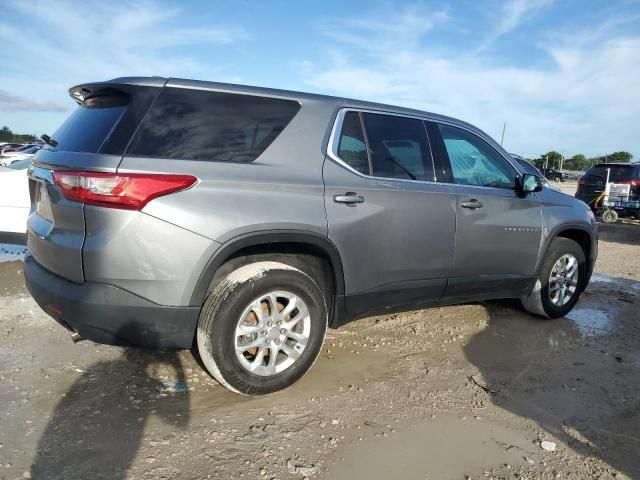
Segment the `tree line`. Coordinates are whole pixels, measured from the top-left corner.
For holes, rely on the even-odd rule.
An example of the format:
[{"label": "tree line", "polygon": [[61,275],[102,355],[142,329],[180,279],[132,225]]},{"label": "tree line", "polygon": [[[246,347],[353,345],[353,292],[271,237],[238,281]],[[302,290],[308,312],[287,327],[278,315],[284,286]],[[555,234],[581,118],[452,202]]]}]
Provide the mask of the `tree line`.
[{"label": "tree line", "polygon": [[17,134],[12,131],[8,126],[3,126],[0,130],[0,142],[11,143],[31,143],[37,141],[37,136],[30,134]]},{"label": "tree line", "polygon": [[602,163],[611,163],[615,162],[622,163],[627,163],[631,161],[633,157],[631,153],[624,151],[615,152],[611,154],[587,158],[584,154],[577,154],[569,158],[564,158],[559,152],[551,151],[535,159],[529,159],[529,161],[539,168],[553,168],[560,169],[561,165],[563,170],[585,171],[595,164]]}]

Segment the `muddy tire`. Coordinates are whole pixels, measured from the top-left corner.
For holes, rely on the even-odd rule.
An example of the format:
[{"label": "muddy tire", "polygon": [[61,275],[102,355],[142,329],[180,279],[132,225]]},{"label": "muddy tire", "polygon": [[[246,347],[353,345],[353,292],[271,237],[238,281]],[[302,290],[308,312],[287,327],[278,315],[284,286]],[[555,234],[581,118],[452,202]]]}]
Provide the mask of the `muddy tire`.
[{"label": "muddy tire", "polygon": [[552,241],[542,265],[539,276],[530,295],[521,299],[523,307],[529,312],[549,319],[558,318],[566,315],[575,306],[584,287],[587,266],[584,252],[578,243],[570,239],[564,238],[557,238]]},{"label": "muddy tire", "polygon": [[286,388],[298,380],[312,367],[318,356],[325,338],[328,317],[326,303],[318,283],[303,271],[283,263],[272,261],[260,261],[239,267],[219,282],[207,297],[200,315],[197,331],[197,344],[198,352],[208,372],[221,384],[234,392],[247,395],[263,395]]}]

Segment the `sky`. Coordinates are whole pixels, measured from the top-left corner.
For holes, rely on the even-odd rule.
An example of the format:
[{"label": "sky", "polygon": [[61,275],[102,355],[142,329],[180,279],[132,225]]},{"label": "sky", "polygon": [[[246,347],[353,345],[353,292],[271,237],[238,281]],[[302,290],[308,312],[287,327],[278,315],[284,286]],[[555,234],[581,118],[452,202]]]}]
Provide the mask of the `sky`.
[{"label": "sky", "polygon": [[506,121],[505,149],[532,158],[553,149],[568,157],[580,152],[590,157],[625,149],[640,161],[640,0],[479,0],[429,1],[325,0],[321,2],[249,1],[128,1],[4,0],[0,20],[0,123],[19,133],[52,133],[75,107],[66,90],[73,85],[117,77],[154,75],[238,83],[313,92],[382,102],[445,114],[471,122],[499,141]]}]

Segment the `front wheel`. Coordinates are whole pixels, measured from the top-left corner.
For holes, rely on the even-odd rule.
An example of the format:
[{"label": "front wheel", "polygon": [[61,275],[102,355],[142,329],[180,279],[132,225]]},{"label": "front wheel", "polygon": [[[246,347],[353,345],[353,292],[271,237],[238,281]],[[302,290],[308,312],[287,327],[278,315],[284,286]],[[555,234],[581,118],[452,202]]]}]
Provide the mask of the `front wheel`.
[{"label": "front wheel", "polygon": [[530,295],[521,299],[524,308],[530,312],[548,318],[556,318],[564,316],[571,311],[577,302],[586,282],[586,260],[584,252],[578,243],[570,239],[564,238],[557,238],[552,241],[542,265],[540,273],[533,290]]},{"label": "front wheel", "polygon": [[197,345],[200,356],[209,373],[224,386],[235,392],[248,395],[263,395],[283,389],[295,382],[309,370],[317,358],[323,343],[327,327],[327,308],[322,291],[314,280],[301,270],[279,262],[261,261],[240,267],[217,284],[203,305],[197,329]]}]

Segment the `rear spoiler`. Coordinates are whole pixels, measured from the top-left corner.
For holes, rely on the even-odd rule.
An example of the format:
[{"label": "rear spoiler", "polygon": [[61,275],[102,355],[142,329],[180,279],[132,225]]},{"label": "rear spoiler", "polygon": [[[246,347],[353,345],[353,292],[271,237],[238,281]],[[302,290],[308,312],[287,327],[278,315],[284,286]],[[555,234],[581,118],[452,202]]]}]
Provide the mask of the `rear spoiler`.
[{"label": "rear spoiler", "polygon": [[163,87],[167,83],[168,79],[163,77],[122,77],[102,82],[95,82],[77,85],[69,89],[69,93],[73,100],[81,104],[88,98],[99,95],[103,92],[114,91],[112,90],[120,91],[124,93],[128,93],[136,87],[142,86],[157,87]]}]

